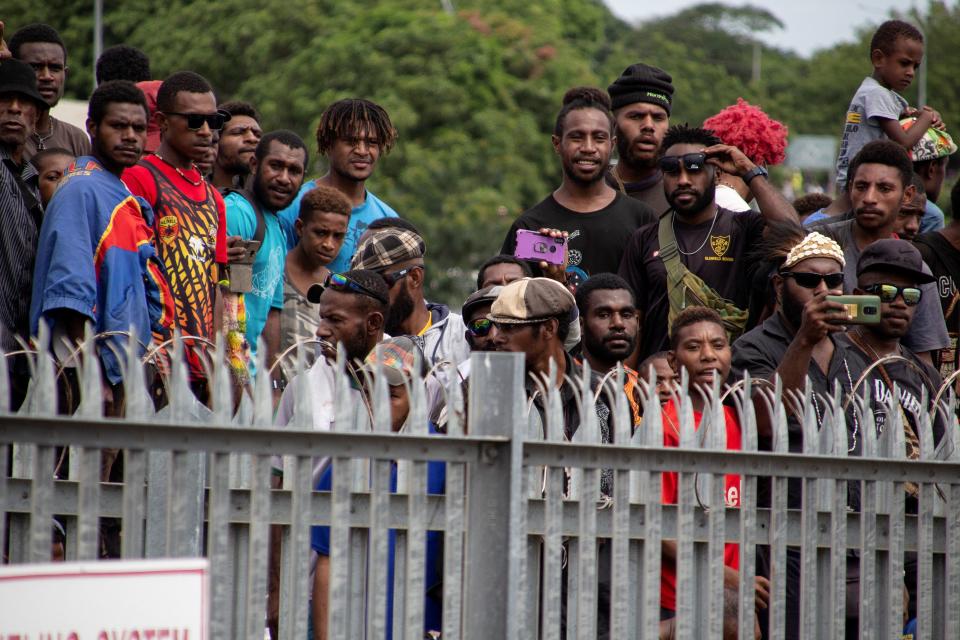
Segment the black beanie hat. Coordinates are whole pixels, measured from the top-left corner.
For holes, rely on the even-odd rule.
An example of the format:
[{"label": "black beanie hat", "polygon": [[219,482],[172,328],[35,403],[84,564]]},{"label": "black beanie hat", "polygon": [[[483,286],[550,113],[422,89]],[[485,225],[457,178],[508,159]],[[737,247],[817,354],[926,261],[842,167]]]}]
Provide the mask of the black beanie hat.
[{"label": "black beanie hat", "polygon": [[623,106],[639,102],[646,102],[661,106],[670,114],[673,92],[672,77],[661,69],[641,63],[637,63],[627,67],[620,77],[609,86],[608,90],[612,103],[612,110],[616,110]]}]

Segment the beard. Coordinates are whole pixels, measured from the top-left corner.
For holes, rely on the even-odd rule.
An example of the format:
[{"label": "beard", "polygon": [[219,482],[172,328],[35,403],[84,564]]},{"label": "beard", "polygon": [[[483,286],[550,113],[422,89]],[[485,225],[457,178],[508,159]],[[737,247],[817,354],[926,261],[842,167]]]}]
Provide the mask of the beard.
[{"label": "beard", "polygon": [[341,341],[348,361],[352,363],[358,361],[362,362],[368,354],[369,350],[367,346],[367,334],[364,332],[347,337]]},{"label": "beard", "polygon": [[633,351],[636,345],[636,336],[631,336],[624,334],[616,334],[616,337],[626,339],[629,343],[627,348],[623,350],[614,350],[607,346],[605,338],[613,336],[609,334],[602,336],[595,336],[589,332],[585,331],[582,336],[583,343],[586,351],[599,360],[612,366],[628,357]]},{"label": "beard", "polygon": [[587,176],[582,175],[578,175],[572,166],[568,165],[566,161],[561,162],[563,171],[566,177],[576,184],[583,187],[589,187],[604,179],[605,174],[609,159],[607,157],[607,162],[601,161],[597,164],[595,172]]},{"label": "beard", "polygon": [[781,312],[783,316],[795,330],[799,330],[800,324],[803,314],[804,304],[788,294],[786,290],[786,286],[784,286],[781,303]]},{"label": "beard", "polygon": [[229,157],[218,155],[218,159],[216,163],[228,174],[239,176],[246,176],[251,174],[251,166],[239,156]]},{"label": "beard", "polygon": [[401,283],[401,289],[396,299],[389,307],[388,313],[385,322],[385,332],[392,336],[404,335],[402,328],[402,324],[410,315],[413,311],[414,307],[414,302],[408,290]]},{"label": "beard", "polygon": [[262,184],[260,171],[257,171],[254,175],[251,187],[252,193],[257,197],[260,202],[267,202],[268,193],[267,192],[266,185]]},{"label": "beard", "polygon": [[642,156],[633,150],[633,140],[629,140],[625,138],[617,137],[617,150],[620,161],[636,169],[648,169],[656,167],[658,163],[657,151],[656,150],[648,156]]},{"label": "beard", "polygon": [[[703,192],[699,194],[694,202],[684,208],[676,205],[675,200],[678,195],[678,190],[676,190],[666,196],[668,202],[673,209],[678,213],[682,215],[695,214],[703,210],[713,203],[715,198],[715,186],[712,182]],[[681,193],[690,193],[697,194],[696,190],[683,190]]]}]

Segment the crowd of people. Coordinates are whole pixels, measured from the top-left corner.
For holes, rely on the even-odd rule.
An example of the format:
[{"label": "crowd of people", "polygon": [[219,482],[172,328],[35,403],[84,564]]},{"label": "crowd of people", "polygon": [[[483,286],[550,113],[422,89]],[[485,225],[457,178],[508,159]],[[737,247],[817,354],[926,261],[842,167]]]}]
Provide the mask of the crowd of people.
[{"label": "crowd of people", "polygon": [[[11,353],[49,327],[53,356],[68,371],[89,324],[101,338],[104,411],[122,416],[124,388],[119,354],[135,339],[143,352],[181,335],[210,342],[223,332],[238,394],[254,376],[271,376],[276,390],[276,423],[289,424],[306,387],[314,429],[331,429],[338,349],[346,354],[357,406],[371,406],[364,382],[378,371],[388,379],[393,430],[406,429],[410,411],[405,382],[419,365],[426,376],[431,431],[442,433],[448,417],[443,388],[454,378],[469,384],[471,351],[523,353],[532,405],[545,423],[545,385],[560,390],[565,437],[571,438],[581,423],[578,400],[569,382],[588,367],[596,384],[622,365],[633,428],[643,428],[643,385],[655,385],[662,406],[664,446],[679,446],[676,380],[686,372],[697,425],[705,406],[700,390],[743,377],[779,379],[788,392],[811,388],[818,421],[836,385],[850,395],[865,372],[874,424],[882,429],[890,405],[902,411],[907,458],[919,458],[922,414],[957,366],[960,325],[960,186],[953,187],[949,220],[937,206],[953,144],[938,113],[926,105],[912,106],[899,94],[909,86],[923,58],[923,35],[908,22],[888,21],[879,26],[870,44],[871,73],[858,89],[845,116],[837,168],[839,195],[807,194],[791,204],[770,179],[768,167],[783,161],[787,128],[741,99],[698,126],[670,122],[675,88],[668,70],[633,63],[606,88],[572,87],[563,98],[551,137],[561,175],[558,188],[517,217],[496,253],[477,268],[476,290],[456,309],[425,299],[429,251],[418,229],[366,187],[380,162],[397,142],[397,131],[384,107],[362,97],[339,100],[324,109],[314,136],[327,173],[308,180],[311,153],[302,138],[290,130],[265,131],[256,106],[239,100],[219,102],[213,86],[195,71],[180,71],[155,81],[146,54],[126,45],[109,48],[98,59],[85,132],[52,116],[67,77],[67,46],[54,28],[39,23],[20,28],[0,48],[0,237],[0,347]],[[313,530],[313,638],[326,638],[330,542],[327,528]],[[662,637],[671,637],[675,608],[675,545],[664,543],[661,599]],[[788,550],[786,638],[799,637],[800,551]],[[426,631],[439,631],[440,564],[435,540],[428,543]],[[200,402],[210,402],[209,372],[201,349],[186,349],[191,387]],[[599,636],[608,637],[610,548],[600,542]],[[847,629],[856,636],[860,564],[851,553],[847,568]],[[317,361],[300,374],[283,357],[312,340],[319,344]],[[761,556],[757,584],[757,634],[765,634],[769,586]],[[13,407],[25,398],[28,362],[10,358]],[[613,442],[611,396],[600,394],[595,409],[604,441]],[[848,454],[862,452],[861,413],[851,404],[848,421]],[[906,619],[916,614],[916,560],[906,556]],[[804,448],[797,408],[788,405],[790,451]],[[725,411],[728,448],[739,449],[741,430],[736,411]],[[725,553],[726,581],[735,596],[739,557],[733,545]],[[330,488],[330,461],[316,460],[313,485]],[[728,507],[739,507],[739,476],[729,475],[725,494]],[[664,474],[663,501],[677,502],[676,474]],[[771,419],[759,410],[761,446],[771,447]],[[431,465],[428,490],[443,492],[443,466]],[[954,424],[938,412],[932,446]],[[800,506],[801,486],[790,483],[789,506]],[[907,510],[917,510],[917,487],[907,486]],[[849,506],[859,509],[859,491],[850,489]],[[612,479],[604,473],[601,490],[609,493]]]}]

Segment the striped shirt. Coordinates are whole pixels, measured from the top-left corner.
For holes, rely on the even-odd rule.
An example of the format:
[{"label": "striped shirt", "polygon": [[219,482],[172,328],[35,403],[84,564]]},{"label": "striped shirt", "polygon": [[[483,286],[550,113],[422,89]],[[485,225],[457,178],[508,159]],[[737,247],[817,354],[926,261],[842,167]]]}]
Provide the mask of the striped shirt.
[{"label": "striped shirt", "polygon": [[[19,335],[25,338],[29,336],[29,314],[34,266],[37,248],[39,226],[42,216],[38,186],[38,173],[31,163],[25,162],[20,167],[13,161],[8,148],[0,146],[0,219],[4,220],[0,236],[0,346],[5,352],[19,349],[15,336]],[[32,203],[22,195],[18,182],[18,176],[33,199]]]}]

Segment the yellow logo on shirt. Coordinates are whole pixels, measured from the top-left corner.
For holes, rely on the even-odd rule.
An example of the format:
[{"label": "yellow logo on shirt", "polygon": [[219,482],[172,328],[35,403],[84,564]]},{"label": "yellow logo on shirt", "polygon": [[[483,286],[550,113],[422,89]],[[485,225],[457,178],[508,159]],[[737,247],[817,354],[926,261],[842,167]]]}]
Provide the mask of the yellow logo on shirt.
[{"label": "yellow logo on shirt", "polygon": [[853,111],[847,113],[846,122],[852,124],[860,124],[862,120],[862,117],[860,113]]},{"label": "yellow logo on shirt", "polygon": [[715,255],[713,256],[705,256],[703,260],[708,261],[733,262],[735,258],[731,257],[725,256],[726,252],[729,250],[731,237],[730,235],[722,236],[716,236],[710,235],[710,245]]},{"label": "yellow logo on shirt", "polygon": [[730,235],[725,236],[711,236],[710,241],[711,246],[714,252],[718,257],[722,257],[728,249],[730,244]]}]

